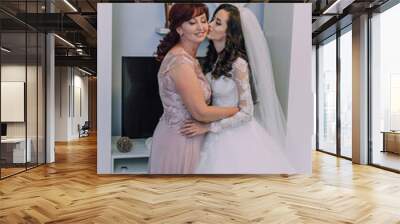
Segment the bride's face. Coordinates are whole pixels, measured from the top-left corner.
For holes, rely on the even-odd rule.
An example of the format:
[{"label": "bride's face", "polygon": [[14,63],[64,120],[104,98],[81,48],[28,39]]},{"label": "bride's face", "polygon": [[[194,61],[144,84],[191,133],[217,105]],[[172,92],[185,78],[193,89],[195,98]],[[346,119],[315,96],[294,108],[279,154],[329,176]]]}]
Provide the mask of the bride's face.
[{"label": "bride's face", "polygon": [[181,35],[181,39],[184,40],[197,43],[201,43],[205,39],[208,32],[209,27],[208,25],[206,13],[201,15],[196,17],[194,17],[188,21],[184,22],[181,26],[177,28],[177,32]]},{"label": "bride's face", "polygon": [[216,41],[226,41],[226,33],[228,25],[229,17],[229,13],[226,11],[222,9],[223,10],[219,10],[215,15],[213,19],[210,23],[210,28],[209,33],[207,37],[211,40]]}]

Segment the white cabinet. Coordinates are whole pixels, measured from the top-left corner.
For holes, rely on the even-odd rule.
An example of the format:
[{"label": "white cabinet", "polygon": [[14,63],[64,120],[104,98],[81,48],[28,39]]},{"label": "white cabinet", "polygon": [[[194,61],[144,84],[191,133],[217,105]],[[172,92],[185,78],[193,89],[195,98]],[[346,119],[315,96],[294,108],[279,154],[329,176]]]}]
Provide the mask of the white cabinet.
[{"label": "white cabinet", "polygon": [[111,154],[112,162],[112,168],[114,174],[148,174],[148,165],[150,153],[150,145],[145,143],[147,139],[131,139],[133,145],[131,151],[126,153],[119,152],[116,146],[116,143],[120,136],[113,136],[112,141],[112,156]]}]

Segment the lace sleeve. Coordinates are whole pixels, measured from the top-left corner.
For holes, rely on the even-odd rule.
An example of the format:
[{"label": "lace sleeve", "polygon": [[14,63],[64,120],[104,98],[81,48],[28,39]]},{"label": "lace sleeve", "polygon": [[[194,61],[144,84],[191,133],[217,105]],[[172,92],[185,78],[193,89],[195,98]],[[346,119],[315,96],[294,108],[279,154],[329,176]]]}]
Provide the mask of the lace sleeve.
[{"label": "lace sleeve", "polygon": [[239,126],[244,123],[249,121],[252,119],[254,110],[251,92],[249,80],[249,71],[247,62],[239,57],[233,64],[233,72],[232,76],[237,85],[239,96],[239,103],[238,108],[239,106],[240,111],[234,115],[234,116],[217,121],[211,123],[209,129],[212,132],[218,132],[226,128]]}]

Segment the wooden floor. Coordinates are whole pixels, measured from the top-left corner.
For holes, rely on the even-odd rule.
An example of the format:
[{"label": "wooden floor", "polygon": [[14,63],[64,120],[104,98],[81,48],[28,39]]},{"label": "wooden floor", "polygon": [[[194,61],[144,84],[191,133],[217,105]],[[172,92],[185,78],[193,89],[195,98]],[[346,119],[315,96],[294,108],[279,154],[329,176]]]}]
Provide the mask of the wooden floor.
[{"label": "wooden floor", "polygon": [[393,153],[389,152],[382,152],[379,150],[375,150],[373,156],[373,163],[376,164],[386,167],[392,168],[393,169],[400,170],[400,154]]},{"label": "wooden floor", "polygon": [[295,175],[287,177],[266,175],[204,176],[100,176],[96,174],[96,139],[92,137],[65,144],[56,144],[56,163],[39,167],[0,181],[0,223],[165,223],[282,223],[400,223],[400,175],[369,166],[354,165],[349,161],[318,152],[313,153],[313,174],[309,176],[303,175]]},{"label": "wooden floor", "polygon": [[32,169],[38,166],[36,163],[27,163],[26,167],[25,168],[25,164],[18,164],[18,167],[8,167],[6,168],[2,167],[0,171],[1,171],[1,178],[5,178],[9,176],[14,175],[21,172],[26,171],[28,169]]},{"label": "wooden floor", "polygon": [[2,178],[5,177],[21,172],[26,170],[25,166],[24,168],[19,168],[19,167],[17,168],[1,168],[1,176]]}]

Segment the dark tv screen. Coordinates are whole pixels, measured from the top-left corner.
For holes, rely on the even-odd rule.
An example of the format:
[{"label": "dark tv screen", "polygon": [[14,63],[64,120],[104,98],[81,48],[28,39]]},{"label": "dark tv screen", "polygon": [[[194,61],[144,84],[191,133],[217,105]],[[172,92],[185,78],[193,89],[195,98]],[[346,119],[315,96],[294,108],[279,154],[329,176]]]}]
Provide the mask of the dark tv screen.
[{"label": "dark tv screen", "polygon": [[122,135],[132,138],[144,138],[151,137],[158,122],[163,112],[162,104],[160,99],[157,75],[160,65],[160,63],[156,61],[154,57],[122,57]]},{"label": "dark tv screen", "polygon": [[7,136],[7,124],[5,123],[1,123],[1,136]]}]

